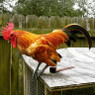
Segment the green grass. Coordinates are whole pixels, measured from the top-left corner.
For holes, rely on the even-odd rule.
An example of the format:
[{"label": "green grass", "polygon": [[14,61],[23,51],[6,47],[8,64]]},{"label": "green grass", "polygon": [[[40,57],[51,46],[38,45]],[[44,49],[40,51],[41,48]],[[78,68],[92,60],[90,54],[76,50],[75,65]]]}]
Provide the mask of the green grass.
[{"label": "green grass", "polygon": [[23,30],[28,31],[35,34],[45,34],[49,33],[53,31],[53,29],[28,29],[22,28],[24,29],[20,29],[18,30]]}]

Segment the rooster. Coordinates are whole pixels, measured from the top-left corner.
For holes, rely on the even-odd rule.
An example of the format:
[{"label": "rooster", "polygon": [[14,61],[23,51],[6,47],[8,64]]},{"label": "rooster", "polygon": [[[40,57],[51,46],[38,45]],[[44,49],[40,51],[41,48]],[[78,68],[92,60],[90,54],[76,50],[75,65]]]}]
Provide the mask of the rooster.
[{"label": "rooster", "polygon": [[[6,28],[2,27],[3,29],[1,31],[2,37],[3,35],[4,40],[8,41],[9,40],[13,47],[14,48],[18,47],[18,48],[22,53],[23,54],[27,55],[38,61],[39,64],[38,65],[33,75],[35,75],[38,79],[39,77],[44,71],[48,66],[56,66],[57,62],[60,62],[60,60],[62,56],[58,53],[57,54],[56,50],[60,45],[65,43],[69,46],[70,46],[72,41],[75,42],[76,42],[76,37],[77,39],[78,35],[83,34],[85,37],[88,43],[89,47],[89,49],[91,48],[92,44],[91,38],[88,32],[83,28],[80,25],[76,24],[70,24],[66,26],[62,29],[57,29],[52,32],[48,34],[43,34],[39,35],[31,33],[27,31],[19,30],[13,30],[14,26],[15,25],[11,22],[5,27]],[[38,73],[39,66],[40,66],[42,62],[46,63],[45,67],[39,72]]]}]

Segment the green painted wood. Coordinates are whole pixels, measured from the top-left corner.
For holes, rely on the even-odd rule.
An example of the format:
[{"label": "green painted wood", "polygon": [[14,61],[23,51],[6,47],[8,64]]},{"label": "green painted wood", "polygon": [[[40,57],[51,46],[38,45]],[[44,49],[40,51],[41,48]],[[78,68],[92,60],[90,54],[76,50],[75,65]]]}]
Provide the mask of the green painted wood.
[{"label": "green painted wood", "polygon": [[18,69],[19,65],[18,58],[16,53],[16,49],[13,49],[12,52],[12,61],[11,74],[11,94],[14,95],[18,95],[18,86],[19,88],[18,83],[18,73],[19,67]]},{"label": "green painted wood", "polygon": [[24,95],[24,84],[23,71],[23,65],[24,61],[22,57],[21,53],[19,53],[19,71],[18,76],[19,76],[18,80],[19,78],[18,82],[19,86],[19,91],[18,89],[19,94],[17,95]]},{"label": "green painted wood", "polygon": [[11,65],[10,63],[11,59],[10,61],[11,55],[10,56],[11,51],[10,48],[10,44],[7,44],[9,43],[5,41],[1,38],[3,37],[0,37],[0,95],[10,95],[10,86],[11,88],[10,83],[10,79],[11,73],[10,75],[11,69],[10,65]]},{"label": "green painted wood", "polygon": [[23,59],[20,53],[19,54],[17,47],[16,49],[12,49],[10,45],[7,41],[4,41],[2,36],[0,36],[0,95],[24,95],[23,78],[23,69],[22,65],[23,63]]},{"label": "green painted wood", "polygon": [[20,53],[17,48],[16,49],[12,49],[12,65],[11,69],[12,67],[11,72],[11,95],[23,95],[23,76],[22,72],[23,74],[22,67],[23,60]]}]

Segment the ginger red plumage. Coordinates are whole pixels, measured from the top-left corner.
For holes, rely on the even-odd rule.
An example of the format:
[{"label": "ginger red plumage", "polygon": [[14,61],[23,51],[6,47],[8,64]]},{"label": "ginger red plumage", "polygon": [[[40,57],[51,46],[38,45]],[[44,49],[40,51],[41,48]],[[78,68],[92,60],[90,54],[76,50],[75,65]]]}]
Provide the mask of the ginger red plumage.
[{"label": "ginger red plumage", "polygon": [[54,66],[57,65],[53,62],[51,61],[54,60],[58,62],[60,61],[60,58],[57,52],[55,51],[60,45],[61,44],[67,41],[69,38],[66,33],[62,32],[62,30],[57,30],[49,34],[41,35],[32,34],[32,33],[26,31],[18,30],[14,30],[11,32],[16,33],[17,33],[17,45],[19,50],[24,54],[28,55],[32,57],[36,60],[41,63],[42,62],[44,62],[50,66]]}]

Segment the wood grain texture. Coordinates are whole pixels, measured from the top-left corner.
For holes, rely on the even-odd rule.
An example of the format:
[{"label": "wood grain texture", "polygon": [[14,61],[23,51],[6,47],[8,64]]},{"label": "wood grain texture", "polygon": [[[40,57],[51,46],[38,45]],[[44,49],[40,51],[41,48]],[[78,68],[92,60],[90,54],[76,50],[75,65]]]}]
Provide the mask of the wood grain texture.
[{"label": "wood grain texture", "polygon": [[[42,82],[46,85],[50,92],[51,91],[57,91],[69,89],[72,89],[80,87],[95,86],[95,48],[93,48],[90,50],[87,48],[68,48],[66,49],[59,49],[58,51],[62,56],[61,62],[57,64],[57,69],[65,68],[66,67],[73,66],[76,68],[66,70],[64,71],[60,71],[62,72],[52,74],[49,72],[49,68],[47,69],[41,77]],[[31,70],[35,70],[37,66],[38,63],[34,60],[31,58],[27,56],[23,55],[24,59],[25,59],[26,63]],[[45,64],[43,63],[40,68],[40,69],[44,67]]]},{"label": "wood grain texture", "polygon": [[0,37],[0,95],[10,95],[10,86],[11,88],[10,84],[11,80],[10,82],[11,71],[10,64],[11,66],[10,62],[11,58],[10,60],[10,52],[11,54],[10,50],[11,52],[10,48],[10,44],[7,44],[9,43],[5,41],[1,38],[3,37]]},{"label": "wood grain texture", "polygon": [[0,36],[0,95],[22,95],[24,94],[23,87],[24,89],[23,85],[23,81],[22,72],[23,74],[22,69],[22,63],[24,62],[22,57],[20,53],[19,53],[17,48],[12,50],[11,46],[10,45],[7,41],[3,40],[3,38],[4,37]]},{"label": "wood grain texture", "polygon": [[30,95],[29,88],[30,88],[29,81],[30,81],[29,76],[29,69],[28,69],[26,64],[24,62],[23,64],[23,70],[24,76],[23,74],[24,84],[24,95]]},{"label": "wood grain texture", "polygon": [[23,65],[23,60],[20,53],[17,48],[14,49],[12,49],[12,58],[11,71],[11,94],[14,95],[24,95],[24,90],[23,92],[24,88],[23,85],[23,81],[22,72],[23,74],[22,70],[19,70],[23,68],[19,66],[22,65]]},{"label": "wood grain texture", "polygon": [[57,91],[51,92],[46,88],[48,87],[45,87],[45,95],[61,95],[61,91]]}]

